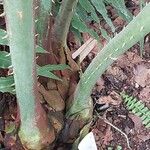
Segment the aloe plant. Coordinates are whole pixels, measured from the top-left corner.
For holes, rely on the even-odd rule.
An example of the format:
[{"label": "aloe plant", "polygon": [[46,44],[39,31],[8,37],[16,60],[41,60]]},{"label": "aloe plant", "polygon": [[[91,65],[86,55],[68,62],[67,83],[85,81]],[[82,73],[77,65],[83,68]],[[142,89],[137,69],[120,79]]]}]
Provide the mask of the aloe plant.
[{"label": "aloe plant", "polygon": [[14,74],[15,86],[20,115],[21,123],[20,125],[19,136],[24,147],[26,147],[29,149],[40,149],[54,140],[54,132],[53,128],[49,128],[45,112],[40,104],[40,101],[38,96],[37,87],[36,69],[35,58],[34,30],[33,6],[33,0],[4,0],[4,7],[6,14],[7,32],[9,39],[10,52],[12,61],[12,65]]},{"label": "aloe plant", "polygon": [[66,115],[67,118],[75,118],[79,120],[85,120],[85,124],[88,123],[89,119],[92,119],[86,115],[87,117],[84,115],[89,113],[89,107],[91,102],[90,97],[91,92],[97,80],[104,72],[107,68],[109,66],[122,54],[128,50],[128,49],[139,41],[147,34],[150,32],[150,16],[149,18],[150,2],[148,5],[143,8],[143,9],[139,14],[139,15],[134,18],[121,32],[112,39],[109,42],[97,55],[86,70],[82,76],[77,86],[76,90],[74,94],[74,100],[68,111]]}]

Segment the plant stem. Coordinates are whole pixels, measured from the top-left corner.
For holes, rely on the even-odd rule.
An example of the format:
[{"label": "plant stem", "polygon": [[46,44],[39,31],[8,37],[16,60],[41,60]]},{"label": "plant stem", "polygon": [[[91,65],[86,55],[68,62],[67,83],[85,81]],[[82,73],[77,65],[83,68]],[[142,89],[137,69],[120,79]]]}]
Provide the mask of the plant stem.
[{"label": "plant stem", "polygon": [[74,100],[72,104],[72,105],[67,113],[67,117],[79,116],[84,119],[85,110],[89,107],[89,99],[92,89],[94,86],[97,80],[112,63],[122,54],[128,50],[128,49],[139,41],[146,35],[150,32],[150,16],[149,18],[150,3],[148,3],[139,14],[139,15],[134,18],[122,31],[111,40],[109,42],[97,55],[93,60],[82,76],[79,83],[78,84],[76,90],[74,94]]},{"label": "plant stem", "polygon": [[[48,142],[46,138],[49,134],[48,125],[46,119],[46,115],[42,107],[41,107],[38,95],[37,86],[36,66],[35,57],[34,32],[33,0],[4,0],[4,6],[6,14],[7,31],[8,33],[10,50],[14,75],[17,99],[20,113],[21,123],[19,134],[22,144],[30,149],[41,149],[46,142]],[[44,135],[45,141],[42,140]],[[44,130],[41,128],[45,128]]]},{"label": "plant stem", "polygon": [[69,30],[71,20],[73,16],[75,7],[76,7],[78,0],[63,0],[61,6],[57,17],[56,20],[54,27],[54,32],[53,36],[54,35],[57,42],[61,44],[60,45],[64,47],[66,44],[67,35]]}]

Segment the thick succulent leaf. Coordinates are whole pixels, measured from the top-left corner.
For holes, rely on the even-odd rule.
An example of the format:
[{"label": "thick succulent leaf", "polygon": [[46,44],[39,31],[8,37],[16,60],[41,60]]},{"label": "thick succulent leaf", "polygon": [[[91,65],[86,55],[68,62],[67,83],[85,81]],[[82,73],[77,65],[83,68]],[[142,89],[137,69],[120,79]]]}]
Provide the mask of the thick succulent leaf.
[{"label": "thick succulent leaf", "polygon": [[103,17],[107,23],[111,28],[114,33],[115,29],[115,28],[110,18],[108,17],[107,12],[105,5],[106,4],[102,1],[104,0],[91,0],[92,3],[96,9]]},{"label": "thick succulent leaf", "polygon": [[86,10],[88,14],[89,12],[94,21],[97,21],[95,22],[99,23],[99,19],[93,6],[90,2],[89,0],[79,0],[80,5],[85,9],[85,12]]},{"label": "thick succulent leaf", "polygon": [[8,45],[8,41],[7,32],[5,30],[1,29],[0,30],[0,44],[3,45]]},{"label": "thick succulent leaf", "polygon": [[129,22],[132,20],[132,15],[126,7],[125,5],[125,1],[123,0],[104,0],[113,6],[118,12],[119,16],[121,16],[121,17]]},{"label": "thick succulent leaf", "polygon": [[8,52],[4,51],[0,51],[0,68],[9,68],[11,65],[11,58]]},{"label": "thick succulent leaf", "polygon": [[9,92],[14,94],[15,93],[14,90],[14,77],[13,76],[10,76],[6,77],[0,77],[0,91],[3,92]]}]

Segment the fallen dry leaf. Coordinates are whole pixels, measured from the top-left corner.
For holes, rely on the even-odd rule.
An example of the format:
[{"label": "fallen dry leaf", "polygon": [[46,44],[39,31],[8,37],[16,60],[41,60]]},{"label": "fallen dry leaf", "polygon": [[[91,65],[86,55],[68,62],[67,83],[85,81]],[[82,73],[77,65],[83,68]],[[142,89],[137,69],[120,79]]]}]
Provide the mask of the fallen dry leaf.
[{"label": "fallen dry leaf", "polygon": [[104,81],[101,76],[97,81],[96,84],[96,89],[99,93],[104,87]]},{"label": "fallen dry leaf", "polygon": [[135,131],[138,131],[142,126],[142,122],[141,118],[136,115],[132,114],[129,114],[129,116],[132,120],[134,123],[134,127]]},{"label": "fallen dry leaf", "polygon": [[135,77],[134,78],[135,82],[141,86],[141,87],[145,87],[150,85],[150,69],[146,67],[147,66],[140,64],[142,65],[137,65],[135,69],[134,67],[134,72],[133,70]]},{"label": "fallen dry leaf", "polygon": [[150,103],[150,86],[146,86],[148,87],[143,88],[139,95],[139,98],[143,101],[147,103]]},{"label": "fallen dry leaf", "polygon": [[111,130],[111,126],[108,126],[105,133],[103,140],[103,144],[105,145],[109,145],[109,142],[113,140],[113,134]]},{"label": "fallen dry leaf", "polygon": [[118,17],[113,21],[115,26],[123,26],[125,22],[121,17]]},{"label": "fallen dry leaf", "polygon": [[127,77],[121,68],[116,66],[110,66],[107,71],[106,74],[109,74],[113,76],[119,80],[122,81],[127,79]]},{"label": "fallen dry leaf", "polygon": [[99,104],[104,104],[117,106],[120,105],[121,101],[117,99],[113,99],[110,95],[108,96],[104,96],[99,98],[97,102]]},{"label": "fallen dry leaf", "polygon": [[121,67],[122,68],[128,67],[126,66],[132,67],[136,64],[137,64],[143,61],[141,57],[137,54],[129,51],[130,52],[128,52],[125,54],[119,57],[117,61],[117,66]]}]

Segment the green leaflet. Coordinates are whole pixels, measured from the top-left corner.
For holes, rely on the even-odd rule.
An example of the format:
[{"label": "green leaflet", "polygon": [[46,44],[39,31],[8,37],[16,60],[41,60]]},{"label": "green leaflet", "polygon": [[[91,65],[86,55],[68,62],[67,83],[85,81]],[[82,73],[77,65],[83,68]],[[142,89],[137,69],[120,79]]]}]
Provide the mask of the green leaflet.
[{"label": "green leaflet", "polygon": [[53,79],[58,80],[62,81],[61,80],[61,79],[49,71],[46,70],[44,71],[43,72],[41,68],[37,70],[37,74],[40,76],[41,76]]},{"label": "green leaflet", "polygon": [[101,31],[101,35],[108,41],[112,38],[110,37],[105,29],[101,28],[100,31]]},{"label": "green leaflet", "polygon": [[60,70],[69,69],[69,66],[64,64],[60,64],[58,65],[47,65],[40,67],[41,66],[37,66],[37,74],[40,76],[46,77],[57,80],[62,80],[50,71]]},{"label": "green leaflet", "polygon": [[97,21],[95,22],[99,23],[99,19],[93,6],[94,5],[91,5],[90,1],[86,0],[79,0],[80,5],[85,9],[85,12],[86,10],[88,14],[89,12],[94,21]]},{"label": "green leaflet", "polygon": [[[9,41],[7,35],[6,37],[7,33],[5,30],[1,29],[0,30],[0,43],[1,45],[5,45],[9,46]],[[49,53],[41,47],[42,46],[36,45],[36,48],[35,46],[36,53]],[[4,37],[5,37],[5,38],[4,39]],[[0,53],[0,55],[1,55],[1,54]],[[3,57],[3,59],[4,59],[4,58]]]},{"label": "green leaflet", "polygon": [[124,0],[104,0],[113,6],[118,12],[118,13],[121,17],[129,22],[131,21],[133,17],[132,16],[132,15],[128,10],[125,5],[125,4]]},{"label": "green leaflet", "polygon": [[7,32],[5,30],[1,29],[0,30],[0,44],[3,45],[8,45],[8,41]]},{"label": "green leaflet", "polygon": [[95,31],[87,27],[87,26],[83,20],[81,20],[80,16],[76,13],[75,13],[72,20],[71,25],[76,29],[83,33],[83,32],[87,32],[88,33],[93,37],[98,40],[99,38],[99,37]]},{"label": "green leaflet", "polygon": [[83,20],[85,22],[91,22],[93,19],[91,15],[92,14],[90,14],[82,7],[80,3],[79,2],[76,8],[76,12],[78,15],[79,17],[80,15],[81,20]]},{"label": "green leaflet", "polygon": [[80,43],[84,42],[83,41],[82,35],[81,34],[78,30],[71,26],[70,27],[71,30],[75,36],[76,39],[79,40]]},{"label": "green leaflet", "polygon": [[50,53],[44,49],[42,49],[44,48],[38,45],[36,45],[36,49],[35,47],[36,51],[36,53]]},{"label": "green leaflet", "polygon": [[0,91],[3,92],[9,92],[13,94],[15,93],[14,88],[14,77],[13,76],[10,76],[6,77],[0,77]]},{"label": "green leaflet", "polygon": [[0,51],[0,68],[9,68],[11,65],[11,58],[8,52],[4,51]]},{"label": "green leaflet", "polygon": [[127,95],[123,93],[121,93],[122,98],[123,98],[128,109],[132,111],[132,113],[133,113],[141,118],[144,125],[148,128],[150,128],[150,110],[146,107],[145,106],[141,101],[139,101],[135,98],[131,96]]},{"label": "green leaflet", "polygon": [[115,29],[115,28],[110,18],[108,17],[106,7],[103,1],[104,0],[91,0],[92,3],[96,9],[103,17],[107,23],[111,28],[114,33]]},{"label": "green leaflet", "polygon": [[[68,65],[64,64],[60,64],[58,65],[47,65],[40,67],[41,66],[37,66],[37,73],[40,77],[41,76],[57,80],[61,80],[60,81],[62,80],[51,72],[50,71],[60,70],[69,69],[70,67]],[[3,92],[9,92],[13,94],[15,94],[14,87],[14,78],[13,76],[10,76],[6,77],[0,77],[0,91]]]}]

